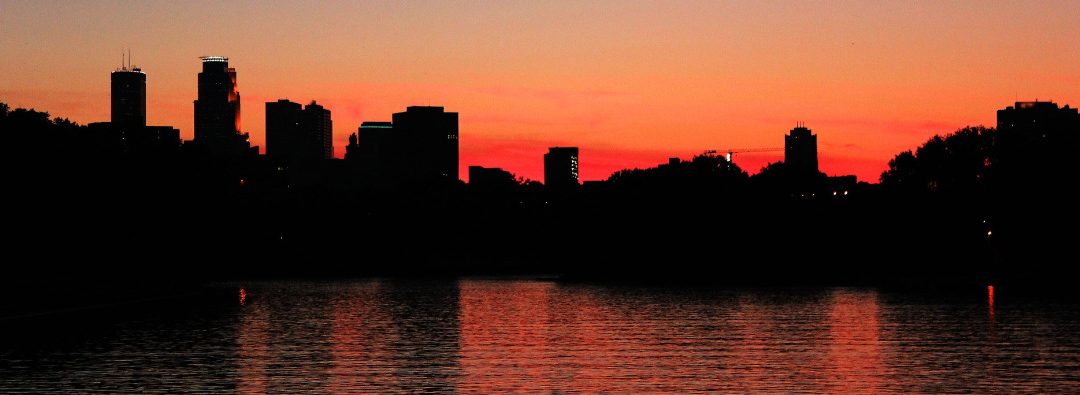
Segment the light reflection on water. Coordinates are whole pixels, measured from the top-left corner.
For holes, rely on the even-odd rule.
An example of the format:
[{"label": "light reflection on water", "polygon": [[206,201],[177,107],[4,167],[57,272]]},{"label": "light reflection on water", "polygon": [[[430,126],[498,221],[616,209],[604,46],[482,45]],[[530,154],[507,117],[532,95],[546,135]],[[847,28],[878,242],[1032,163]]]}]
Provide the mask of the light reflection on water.
[{"label": "light reflection on water", "polygon": [[131,317],[97,333],[57,346],[47,343],[0,348],[0,393],[24,390],[43,392],[285,392],[379,393],[428,391],[481,393],[587,391],[592,392],[819,392],[870,393],[893,392],[1075,392],[1080,382],[1080,313],[1074,304],[995,302],[992,287],[981,298],[880,292],[873,289],[716,289],[570,285],[529,281],[484,281],[410,282],[373,280],[346,282],[261,282],[232,286],[229,299],[200,299],[194,304]]}]

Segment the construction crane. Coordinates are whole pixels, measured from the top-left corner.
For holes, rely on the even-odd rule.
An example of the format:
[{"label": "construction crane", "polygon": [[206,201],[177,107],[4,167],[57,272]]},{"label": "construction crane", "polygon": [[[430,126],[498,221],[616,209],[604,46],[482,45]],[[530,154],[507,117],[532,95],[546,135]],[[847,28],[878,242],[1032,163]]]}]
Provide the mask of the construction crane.
[{"label": "construction crane", "polygon": [[[732,162],[734,154],[739,153],[746,153],[769,152],[775,152],[784,151],[783,147],[778,148],[734,148],[721,150],[718,152],[726,152],[726,156],[725,159],[730,163]],[[718,151],[718,150],[709,150],[704,153],[707,155],[715,155]]]}]

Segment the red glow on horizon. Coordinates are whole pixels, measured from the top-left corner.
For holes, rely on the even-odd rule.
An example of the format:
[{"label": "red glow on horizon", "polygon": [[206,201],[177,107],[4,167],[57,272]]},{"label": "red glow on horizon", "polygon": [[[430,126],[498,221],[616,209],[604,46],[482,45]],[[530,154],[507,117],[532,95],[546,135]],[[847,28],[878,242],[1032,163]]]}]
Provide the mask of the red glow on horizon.
[{"label": "red glow on horizon", "polygon": [[240,288],[239,291],[239,301],[240,305],[244,305],[246,301],[247,296],[247,292],[244,288]]},{"label": "red glow on horizon", "polygon": [[[798,119],[818,133],[821,170],[830,175],[855,174],[861,181],[876,182],[893,156],[965,125],[994,125],[996,112],[1016,99],[1048,99],[1075,106],[1080,93],[1080,52],[1075,50],[1076,20],[1059,2],[784,2],[732,1],[655,3],[600,0],[585,2],[416,3],[412,2],[265,2],[256,7],[246,2],[157,2],[137,7],[122,3],[70,2],[59,8],[49,2],[4,2],[4,56],[18,61],[0,62],[0,97],[13,108],[36,108],[83,124],[109,120],[109,72],[115,68],[115,49],[133,47],[147,76],[147,122],[179,128],[185,141],[193,137],[192,101],[196,98],[197,57],[212,52],[230,56],[230,64],[245,81],[238,127],[264,148],[264,103],[282,98],[315,99],[333,111],[335,157],[341,158],[347,137],[363,121],[386,120],[409,105],[438,105],[461,114],[461,165],[498,167],[530,179],[542,178],[539,151],[494,150],[481,155],[485,141],[531,141],[543,146],[568,145],[582,148],[582,180],[602,180],[618,169],[653,166],[672,156],[685,157],[713,148],[775,146]],[[752,174],[772,159],[734,161]],[[603,157],[586,152],[590,149],[604,150]]]}]

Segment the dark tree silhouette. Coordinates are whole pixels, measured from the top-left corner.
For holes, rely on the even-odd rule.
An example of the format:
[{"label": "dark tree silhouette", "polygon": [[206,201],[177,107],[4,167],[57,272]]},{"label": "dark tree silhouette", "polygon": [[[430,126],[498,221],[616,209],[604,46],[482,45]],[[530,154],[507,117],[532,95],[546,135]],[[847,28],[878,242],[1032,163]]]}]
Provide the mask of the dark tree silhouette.
[{"label": "dark tree silhouette", "polygon": [[986,187],[994,154],[996,130],[980,126],[964,128],[945,136],[935,136],[914,151],[904,151],[889,161],[889,169],[881,175],[881,182],[884,187],[908,193],[935,192],[954,195],[969,196],[983,192]]}]

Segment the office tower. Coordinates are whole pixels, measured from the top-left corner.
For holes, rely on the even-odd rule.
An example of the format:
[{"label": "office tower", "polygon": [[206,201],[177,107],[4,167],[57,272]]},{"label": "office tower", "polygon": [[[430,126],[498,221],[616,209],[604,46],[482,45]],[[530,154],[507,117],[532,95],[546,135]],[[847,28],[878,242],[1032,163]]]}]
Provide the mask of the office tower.
[{"label": "office tower", "polygon": [[299,103],[292,102],[288,100],[282,99],[275,102],[266,102],[265,110],[266,155],[276,161],[288,163],[292,161],[295,155],[300,133],[300,119],[302,107]]},{"label": "office tower", "polygon": [[346,150],[346,159],[355,164],[362,174],[368,177],[385,177],[391,175],[389,173],[395,169],[394,161],[400,154],[400,145],[394,141],[393,123],[389,122],[365,121],[359,127],[357,133],[350,136],[350,145]]},{"label": "office tower", "polygon": [[802,175],[813,175],[819,173],[817,153],[817,136],[812,134],[811,130],[801,124],[791,130],[789,134],[785,136],[785,155],[784,164],[793,174]]},{"label": "office tower", "polygon": [[440,179],[458,180],[458,113],[444,111],[444,107],[410,106],[403,112],[393,114],[393,128],[394,140],[400,141],[399,158],[396,158],[401,170],[406,178],[417,181]]},{"label": "office tower", "polygon": [[111,123],[116,129],[129,131],[146,126],[146,76],[139,67],[130,68],[127,64],[111,72]]},{"label": "office tower", "polygon": [[130,57],[128,57],[129,64],[125,64],[111,73],[111,123],[94,123],[90,129],[101,139],[120,152],[131,155],[152,157],[170,154],[178,150],[180,145],[179,130],[169,126],[147,126],[146,107],[146,74],[138,67],[130,66]]},{"label": "office tower", "polygon": [[285,99],[274,102],[266,102],[266,126],[267,156],[276,161],[285,164],[312,163],[333,158],[331,112],[313,101],[305,107]]},{"label": "office tower", "polygon": [[247,134],[240,134],[240,95],[237,89],[237,70],[228,66],[228,58],[217,56],[205,56],[200,58],[202,62],[202,70],[198,75],[198,98],[194,103],[194,142],[212,154],[233,154],[248,150],[250,146],[247,140]]},{"label": "office tower", "polygon": [[332,133],[332,125],[331,112],[313,100],[303,108],[300,119],[301,131],[301,143],[297,145],[303,152],[299,155],[306,161],[328,160],[333,158]]},{"label": "office tower", "polygon": [[579,185],[579,151],[577,147],[550,147],[549,152],[544,155],[544,182],[547,187],[556,189],[561,188],[575,187]]}]

